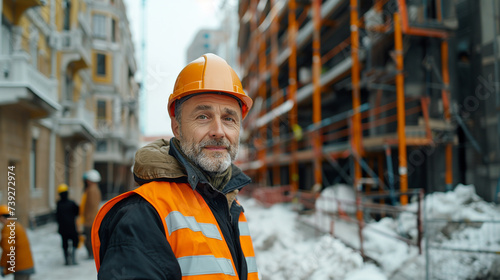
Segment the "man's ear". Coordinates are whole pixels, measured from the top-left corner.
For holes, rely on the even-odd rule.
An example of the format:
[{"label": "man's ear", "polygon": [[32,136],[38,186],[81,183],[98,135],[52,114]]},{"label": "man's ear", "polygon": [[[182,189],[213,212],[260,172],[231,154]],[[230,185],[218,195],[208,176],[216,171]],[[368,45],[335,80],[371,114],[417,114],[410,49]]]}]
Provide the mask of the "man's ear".
[{"label": "man's ear", "polygon": [[180,126],[176,118],[174,117],[175,118],[171,118],[171,127],[175,137],[178,139],[179,139],[180,131]]}]

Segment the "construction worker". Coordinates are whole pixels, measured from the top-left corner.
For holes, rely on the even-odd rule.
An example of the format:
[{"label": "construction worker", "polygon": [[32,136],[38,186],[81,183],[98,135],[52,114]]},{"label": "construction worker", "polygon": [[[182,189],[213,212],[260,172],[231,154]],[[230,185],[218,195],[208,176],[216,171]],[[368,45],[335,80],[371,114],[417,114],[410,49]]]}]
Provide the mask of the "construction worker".
[{"label": "construction worker", "polygon": [[11,219],[11,213],[7,205],[0,205],[0,222],[4,225],[1,231],[1,238],[0,243],[2,250],[2,255],[0,261],[0,271],[3,277],[12,273],[14,276],[14,280],[29,280],[31,274],[34,274],[34,264],[29,241],[24,227],[15,219]]},{"label": "construction worker", "polygon": [[133,170],[135,179],[140,187],[111,200],[102,207],[94,223],[92,235],[95,259],[99,279],[258,279],[254,251],[242,206],[235,199],[237,192],[252,180],[232,163],[239,149],[239,138],[242,121],[252,106],[252,100],[243,92],[240,80],[225,60],[213,54],[206,54],[190,63],[180,72],[169,100],[168,107],[174,138],[168,141],[162,139],[153,142],[137,151]]},{"label": "construction worker", "polygon": [[[76,227],[76,220],[79,214],[79,208],[77,204],[72,200],[68,199],[68,193],[69,187],[65,184],[60,184],[57,189],[60,199],[57,203],[56,212],[56,218],[58,225],[58,231],[61,236],[62,240],[62,245],[64,256],[66,266],[71,264],[76,265],[76,251],[78,247],[79,242],[79,238],[78,233]],[[69,253],[69,240],[72,244],[71,248],[73,249]]]},{"label": "construction worker", "polygon": [[102,198],[101,192],[98,184],[101,180],[100,174],[97,170],[93,169],[85,172],[83,176],[84,186],[84,194],[83,217],[83,233],[85,237],[85,246],[88,252],[88,258],[90,259],[94,258],[91,240],[91,233],[92,225],[96,216],[97,215]]}]

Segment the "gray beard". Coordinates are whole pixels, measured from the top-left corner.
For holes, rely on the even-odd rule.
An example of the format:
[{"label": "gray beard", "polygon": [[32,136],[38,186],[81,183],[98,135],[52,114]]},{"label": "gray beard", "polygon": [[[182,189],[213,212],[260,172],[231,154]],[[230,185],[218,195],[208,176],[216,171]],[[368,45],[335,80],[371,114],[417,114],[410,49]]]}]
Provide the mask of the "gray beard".
[{"label": "gray beard", "polygon": [[[185,155],[193,162],[198,166],[204,170],[208,172],[221,173],[225,171],[231,166],[231,162],[236,158],[239,148],[239,142],[231,146],[227,139],[217,140],[213,139],[205,140],[197,144],[193,142],[188,143],[181,133],[180,138],[180,146]],[[228,148],[227,153],[221,152],[211,152],[212,156],[206,155],[203,149],[206,146],[223,146]]]}]

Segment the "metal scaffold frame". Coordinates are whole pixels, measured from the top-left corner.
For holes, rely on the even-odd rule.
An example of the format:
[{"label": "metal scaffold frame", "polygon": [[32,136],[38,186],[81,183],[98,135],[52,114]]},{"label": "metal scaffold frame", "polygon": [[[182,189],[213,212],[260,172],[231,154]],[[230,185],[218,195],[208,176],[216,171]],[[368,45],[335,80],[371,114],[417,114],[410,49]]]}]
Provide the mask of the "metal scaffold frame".
[{"label": "metal scaffold frame", "polygon": [[[448,49],[448,31],[444,28],[411,25],[405,0],[376,0],[372,7],[360,6],[360,0],[312,0],[308,2],[292,0],[282,1],[241,0],[239,5],[251,12],[249,17],[240,9],[240,15],[248,40],[242,43],[241,63],[244,67],[243,83],[252,98],[259,99],[257,111],[253,112],[244,125],[249,135],[247,139],[250,149],[249,158],[239,163],[245,171],[255,178],[256,183],[262,186],[290,186],[290,191],[299,201],[302,193],[317,193],[327,184],[325,167],[331,168],[339,174],[340,180],[349,181],[357,192],[383,192],[389,190],[403,192],[397,203],[393,197],[385,202],[407,205],[409,197],[403,194],[408,192],[408,147],[435,146],[433,130],[434,123],[429,112],[431,101],[428,96],[410,96],[405,93],[405,52],[408,38],[426,37],[441,40],[440,51],[440,86],[443,111],[442,127],[451,131],[450,92],[450,81]],[[360,38],[360,29],[365,34],[367,30],[380,35],[381,40],[389,40],[393,45],[390,56],[395,66],[392,72],[378,73],[370,68],[368,48]],[[350,108],[334,115],[326,106],[340,89],[349,89],[351,103]],[[453,183],[453,139],[444,143],[445,184],[450,188]],[[378,25],[367,26],[367,12],[372,10],[382,19]],[[394,100],[383,101],[383,92],[393,92]],[[441,5],[436,5],[438,23],[442,20]],[[418,123],[408,123],[407,118],[418,119]],[[392,154],[397,154],[397,163],[393,164]],[[303,73],[306,67],[310,73],[310,79]],[[359,212],[356,216],[361,223],[363,215]],[[348,9],[348,15],[339,11]],[[386,127],[396,127],[395,132]],[[388,7],[390,3],[398,5],[392,7]]]}]

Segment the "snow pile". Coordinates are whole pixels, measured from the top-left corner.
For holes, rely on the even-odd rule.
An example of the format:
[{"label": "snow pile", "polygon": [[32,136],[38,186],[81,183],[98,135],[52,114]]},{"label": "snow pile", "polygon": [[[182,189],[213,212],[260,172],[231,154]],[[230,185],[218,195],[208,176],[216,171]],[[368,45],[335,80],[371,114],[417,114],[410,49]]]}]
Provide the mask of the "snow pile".
[{"label": "snow pile", "polygon": [[392,275],[396,271],[410,258],[412,258],[418,255],[418,248],[407,245],[406,243],[391,236],[398,236],[395,220],[389,218],[385,218],[376,223],[369,224],[363,232],[364,242],[364,251],[367,256],[376,260],[381,266],[386,275]]},{"label": "snow pile", "polygon": [[341,184],[325,188],[321,193],[321,195],[316,201],[315,205],[316,209],[320,209],[325,212],[332,213],[336,213],[342,211],[346,213],[355,213],[356,209],[355,204],[356,195],[353,187],[347,185]]},{"label": "snow pile", "polygon": [[[458,185],[453,192],[431,194],[426,198],[427,210],[427,219],[437,219],[437,221],[428,224],[427,230],[429,234],[428,239],[430,264],[432,277],[436,279],[448,279],[451,275],[459,279],[500,279],[500,273],[499,269],[500,259],[494,252],[500,252],[500,210],[492,204],[484,202],[476,193],[473,185]],[[476,251],[491,252],[489,253],[480,253]],[[457,223],[453,221],[462,221],[462,223]],[[468,250],[472,252],[464,252]]]},{"label": "snow pile", "polygon": [[260,276],[262,280],[270,279],[277,280],[283,279],[296,280],[348,279],[352,280],[365,279],[368,274],[371,279],[380,280],[387,279],[375,266],[364,264],[360,254],[347,247],[340,241],[328,235],[318,237],[307,227],[297,222],[297,214],[291,210],[291,205],[279,204],[267,209],[261,208],[254,199],[240,201],[245,209],[256,253]]},{"label": "snow pile", "polygon": [[[470,279],[490,277],[499,277],[500,273],[494,271],[500,262],[499,258],[495,255],[490,253],[470,253],[463,250],[500,251],[500,210],[495,205],[483,201],[476,193],[473,185],[466,185],[458,184],[453,191],[445,192],[438,192],[427,195],[425,199],[426,219],[425,229],[429,243],[429,258],[431,278],[436,279]],[[363,232],[365,254],[378,262],[386,275],[391,279],[395,275],[405,273],[409,276],[419,278],[425,277],[425,254],[419,255],[417,247],[408,245],[404,242],[393,237],[403,237],[416,242],[418,235],[416,214],[418,205],[416,201],[404,207],[408,212],[402,212],[395,218],[386,217],[377,222],[372,221],[367,224]],[[329,232],[328,227],[332,222],[335,226],[334,234],[345,242],[359,249],[359,243],[352,240],[357,231],[357,226],[347,224],[340,220],[332,218],[324,213],[332,210],[331,204],[336,206],[338,196],[331,197],[335,189],[344,189],[346,186],[336,186],[325,189],[316,205],[318,211],[314,217],[308,218],[308,222],[313,224],[322,231]],[[471,221],[468,223],[457,223],[453,221]],[[421,243],[425,247],[426,239]],[[498,222],[489,222],[493,220]]]},{"label": "snow pile", "polygon": [[[268,209],[264,208],[255,200],[240,198],[240,202],[244,206],[256,252],[257,262],[261,279],[320,280],[343,279],[350,280],[425,279],[426,274],[425,251],[422,255],[418,254],[417,248],[389,236],[402,236],[413,240],[417,239],[416,217],[413,213],[418,205],[414,202],[405,207],[409,212],[403,212],[396,218],[384,218],[377,222],[373,221],[367,224],[363,233],[365,253],[376,261],[379,266],[363,262],[359,253],[344,245],[346,243],[354,247],[359,246],[358,230],[356,225],[339,220],[333,221],[334,232],[343,242],[321,232],[329,232],[332,228],[331,217],[318,210],[317,215],[299,217],[290,204],[278,204]],[[483,253],[469,253],[441,248],[500,251],[500,222],[485,222],[492,220],[500,221],[500,209],[477,196],[473,186],[458,185],[454,191],[430,194],[426,197],[427,219],[441,219],[436,223],[427,223],[425,230],[429,237],[430,279],[500,279],[500,259],[498,255]],[[35,261],[36,273],[31,279],[36,280],[48,279],[55,280],[69,279],[78,280],[96,279],[96,272],[93,260],[87,260],[85,248],[79,248],[77,253],[79,266],[64,266],[60,237],[57,233],[57,225],[51,224],[28,232]],[[338,188],[325,189],[325,196],[319,198],[318,206],[329,206],[325,197],[334,194],[343,201],[353,197],[343,185]],[[324,227],[317,231],[303,224],[306,217],[309,223],[315,223]],[[451,220],[476,220],[467,224],[456,224]],[[422,242],[425,248],[425,238]],[[338,209],[334,207],[326,210]]]},{"label": "snow pile", "polygon": [[454,191],[444,192],[437,192],[426,196],[426,206],[428,218],[435,219],[462,220],[483,220],[500,219],[498,215],[498,210],[492,204],[484,202],[476,193],[474,185],[466,185],[458,184]]}]

